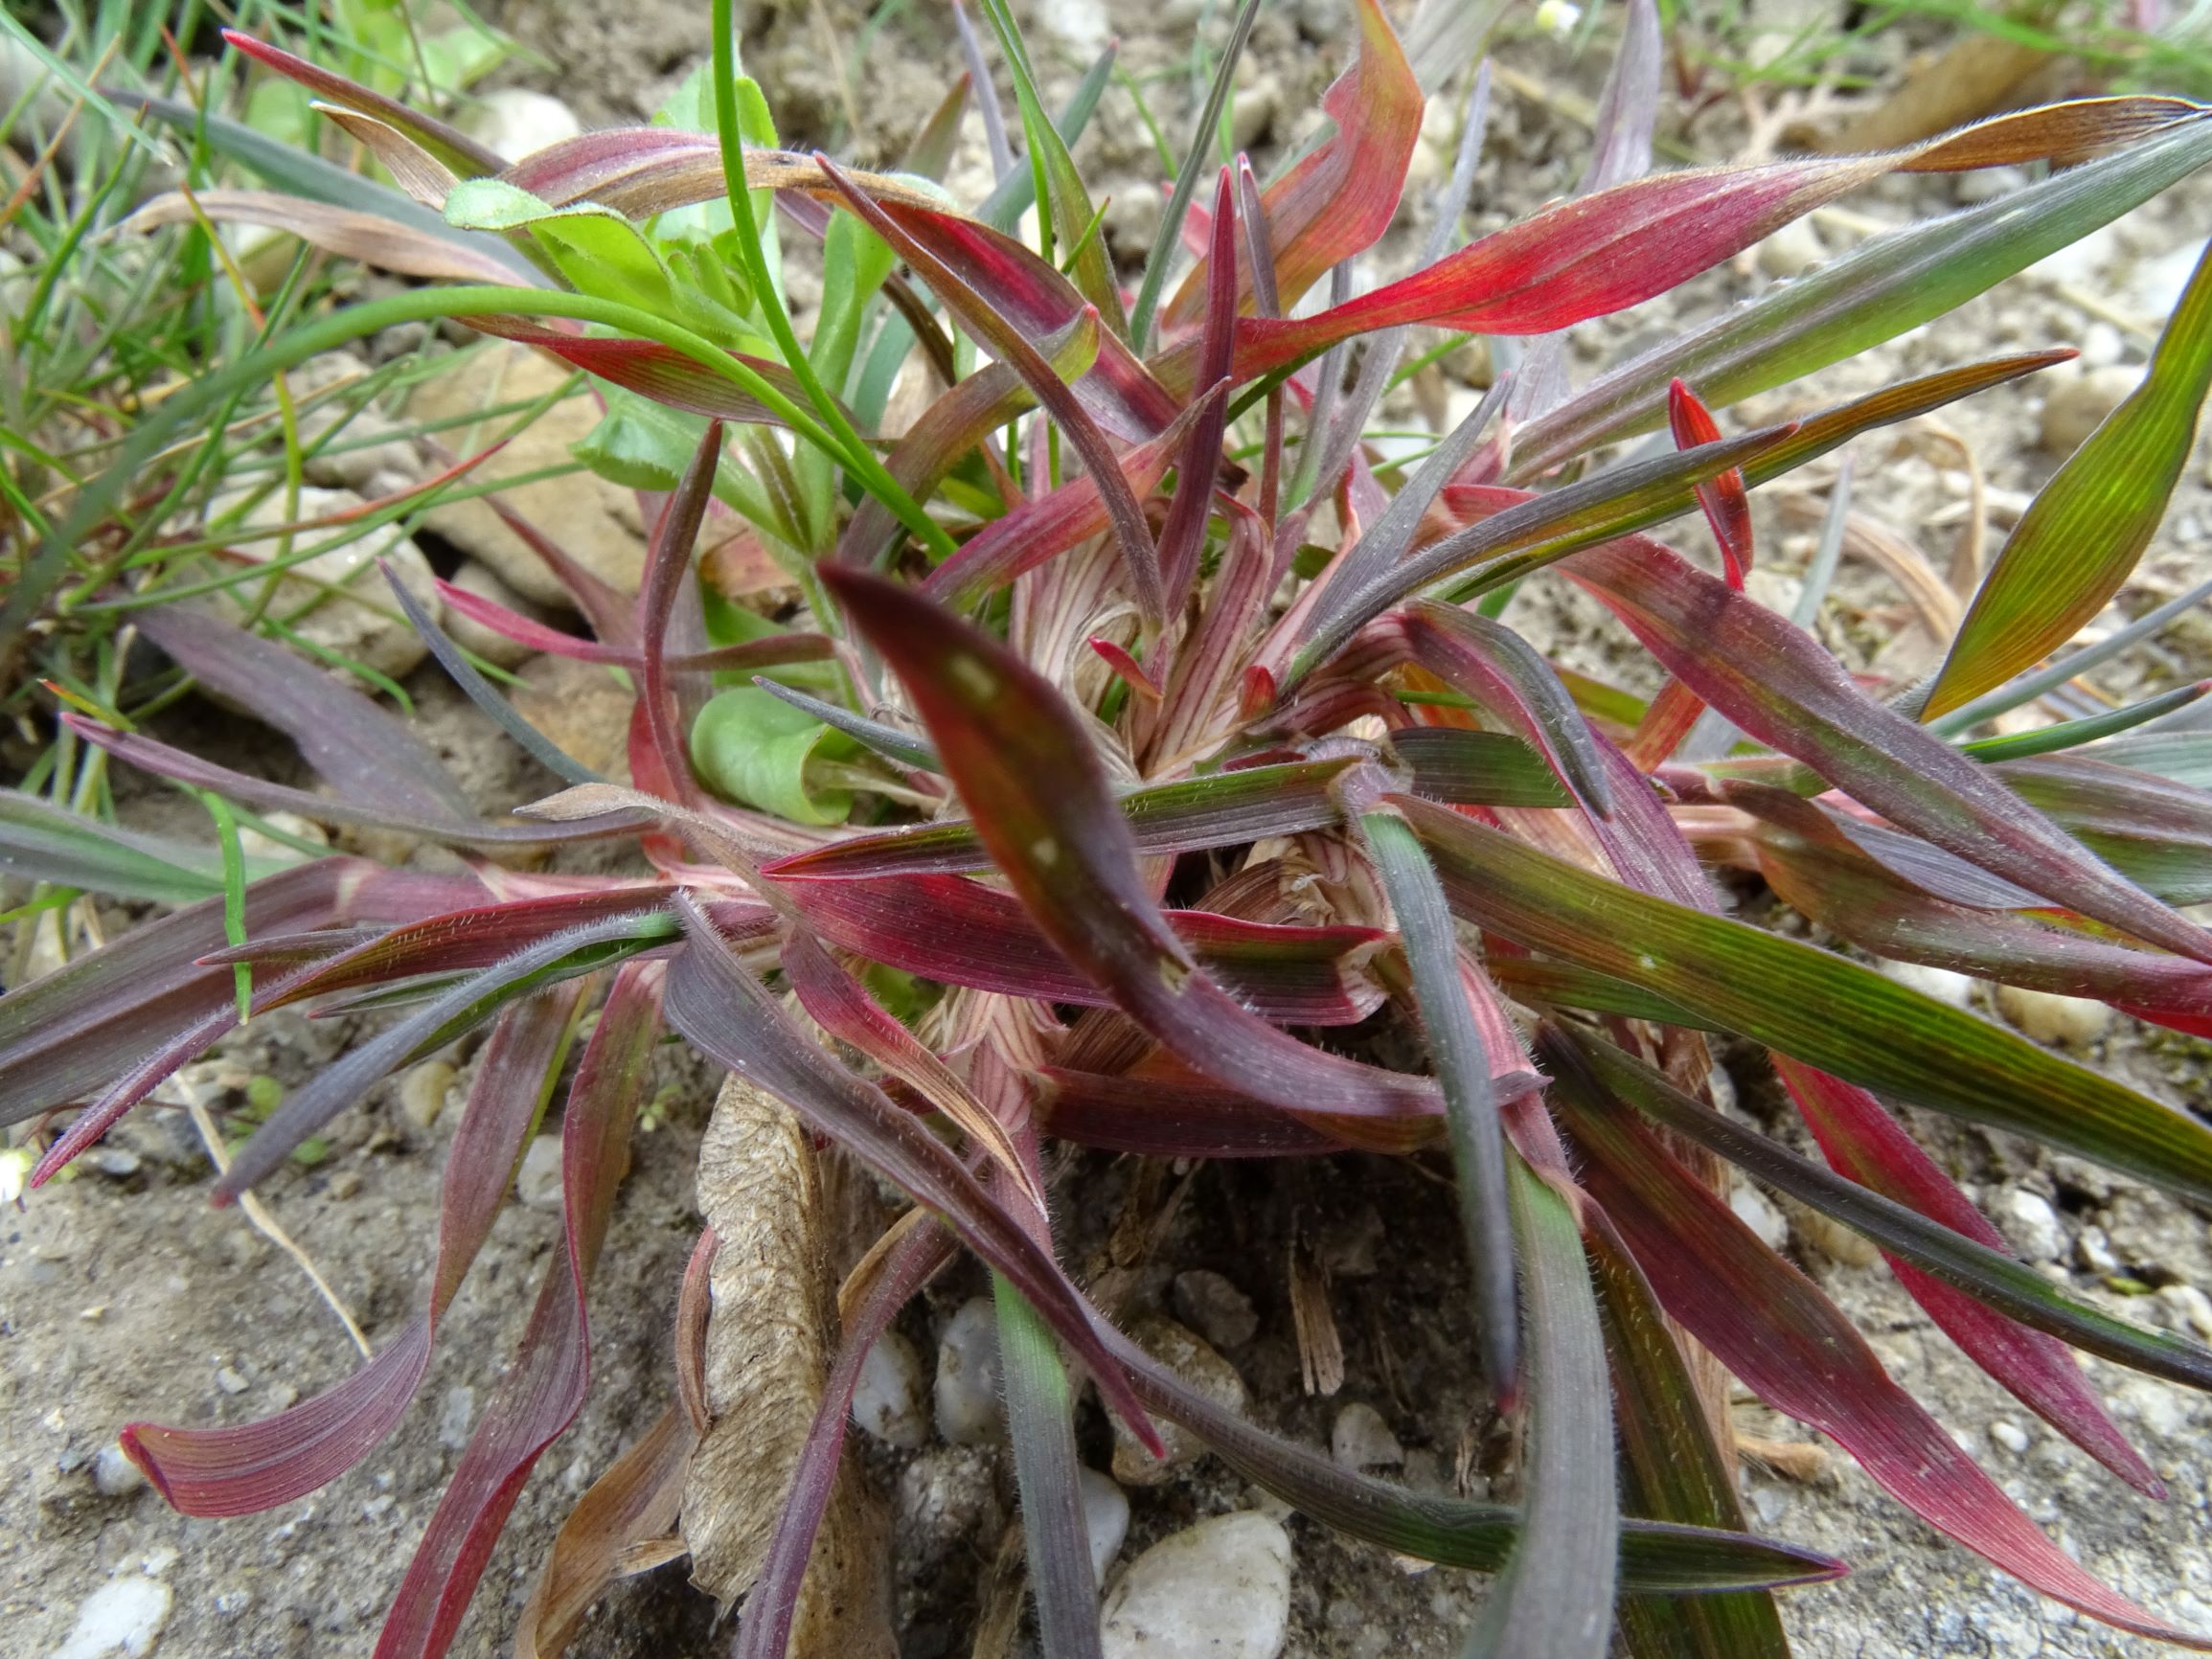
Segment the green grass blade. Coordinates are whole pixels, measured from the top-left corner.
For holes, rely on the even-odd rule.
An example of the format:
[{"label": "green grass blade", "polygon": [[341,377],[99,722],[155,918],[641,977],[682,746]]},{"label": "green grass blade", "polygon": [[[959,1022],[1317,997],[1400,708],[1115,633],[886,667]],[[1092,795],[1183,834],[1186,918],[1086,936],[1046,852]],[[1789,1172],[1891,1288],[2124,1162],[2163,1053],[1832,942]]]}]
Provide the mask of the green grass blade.
[{"label": "green grass blade", "polygon": [[2016,527],[1979,590],[1923,708],[1923,719],[1939,716],[1992,690],[2063,644],[2100,611],[2128,578],[2156,531],[2194,446],[2201,406],[2212,384],[2212,248],[2207,249],[2154,351],[2143,383],[2104,420],[2036,497]]}]

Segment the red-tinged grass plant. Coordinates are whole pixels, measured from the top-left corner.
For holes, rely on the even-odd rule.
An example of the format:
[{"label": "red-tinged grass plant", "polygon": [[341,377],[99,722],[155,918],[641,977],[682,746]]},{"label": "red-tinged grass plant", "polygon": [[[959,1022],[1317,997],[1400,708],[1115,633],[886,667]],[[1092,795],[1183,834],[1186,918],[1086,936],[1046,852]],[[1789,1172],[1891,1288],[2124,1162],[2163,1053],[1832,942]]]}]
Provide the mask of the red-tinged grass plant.
[{"label": "red-tinged grass plant", "polygon": [[[402,723],[264,641],[183,607],[143,609],[143,633],[194,680],[293,737],[327,793],[252,780],[124,724],[61,716],[112,758],[242,806],[414,835],[467,854],[454,875],[328,856],[250,880],[195,853],[14,798],[4,830],[11,859],[57,883],[189,903],[0,1001],[4,1116],[56,1126],[41,1181],[248,1015],[301,1003],[398,1006],[395,1022],[288,1097],[217,1184],[233,1200],[399,1067],[489,1023],[491,1033],[448,1163],[437,1268],[423,1312],[353,1378],[267,1420],[215,1430],[133,1425],[125,1445],[171,1504],[228,1516],[296,1499],[355,1463],[397,1425],[582,1013],[599,1016],[561,1109],[568,1245],[404,1580],[377,1653],[443,1652],[531,1464],[578,1411],[588,1381],[582,1301],[656,1035],[669,1027],[914,1200],[846,1300],[844,1337],[740,1626],[741,1654],[783,1654],[868,1346],[961,1246],[992,1270],[1037,1627],[1055,1658],[1100,1651],[1070,1420],[1078,1377],[1143,1442],[1168,1420],[1313,1519],[1405,1555],[1496,1574],[1471,1654],[1784,1654],[1774,1590],[1842,1565],[1746,1533],[1700,1347],[1772,1406],[1829,1434],[1903,1505],[2040,1592],[2127,1631],[2212,1648],[2106,1586],[2043,1534],[1883,1367],[1827,1295],[1739,1221],[1722,1195],[1730,1167],[1867,1237],[1932,1319],[2002,1385],[2137,1491],[2161,1485],[2100,1407],[2068,1348],[2187,1386],[2212,1386],[2212,1352],[2110,1315],[2027,1268],[1898,1120],[1901,1104],[2026,1136],[2182,1195],[2212,1198],[2212,1133],[2192,1117],[1875,970],[1867,955],[2088,998],[2181,1032],[2212,1035],[2212,936],[2175,908],[2212,898],[2204,738],[2126,732],[2201,689],[2005,738],[1971,737],[2166,620],[2052,659],[2123,584],[2157,527],[2212,375],[2212,278],[2191,283],[2137,391],[2078,449],[2018,523],[1932,676],[1876,694],[1796,623],[1753,602],[1750,489],[1871,431],[2034,374],[2064,349],[1962,364],[1775,425],[1739,431],[1716,414],[1928,321],[2212,161],[2212,110],[2170,98],[2100,98],[2015,112],[1899,152],[1649,172],[1661,42],[1649,0],[1632,2],[1583,189],[1503,231],[1455,246],[1482,134],[1487,72],[1475,74],[1456,169],[1414,268],[1355,293],[1397,212],[1425,98],[1473,56],[1435,12],[1400,38],[1367,0],[1319,142],[1264,186],[1242,159],[1208,175],[1232,51],[1135,290],[1120,285],[1070,151],[1105,66],[1053,125],[1002,0],[986,0],[1020,118],[990,200],[964,208],[937,186],[965,101],[995,95],[964,81],[892,173],[779,148],[759,88],[739,74],[723,0],[713,66],[660,126],[587,134],[508,166],[456,132],[251,38],[232,45],[305,86],[444,227],[385,212],[373,186],[343,206],[242,189],[148,204],[142,226],[192,213],[274,226],[427,284],[319,320],[179,394],[73,511],[87,523],[166,436],[271,367],[399,320],[451,316],[588,371],[660,500],[642,592],[616,595],[536,535],[591,632],[558,631],[453,589],[450,605],[536,648],[624,669],[639,693],[625,785],[598,778],[531,727],[417,606],[424,636],[470,696],[572,786],[512,819],[485,820]],[[1117,1330],[1060,1264],[1040,1148],[1050,1139],[1117,1153],[1207,1159],[1445,1148],[1457,1178],[1478,1374],[1519,1432],[1516,1505],[1423,1495],[1345,1471],[1212,1405]],[[1827,201],[1889,172],[2032,168],[2013,194],[1896,231],[1571,389],[1561,330],[1662,295]],[[1416,327],[1522,341],[1517,369],[1422,458],[1382,466],[1361,439]],[[1559,669],[1498,619],[1517,582],[1541,576],[1594,595],[1668,675],[1649,704]],[[696,1423],[673,1409],[587,1500],[589,1555],[681,1479]],[[1712,1034],[1765,1047],[1825,1163],[1715,1108]],[[1758,875],[1855,956],[1731,917],[1708,865]],[[551,1650],[602,1581],[563,1535],[525,1650]],[[650,861],[627,879],[535,874],[514,852],[620,835]],[[729,603],[727,571],[774,564],[802,596],[773,624]],[[818,250],[823,297],[802,340],[780,286],[785,241]],[[19,573],[11,614],[35,615],[74,521]],[[935,391],[903,432],[877,431],[900,375]],[[1392,1029],[1419,1034],[1424,1070],[1380,1065]]]}]

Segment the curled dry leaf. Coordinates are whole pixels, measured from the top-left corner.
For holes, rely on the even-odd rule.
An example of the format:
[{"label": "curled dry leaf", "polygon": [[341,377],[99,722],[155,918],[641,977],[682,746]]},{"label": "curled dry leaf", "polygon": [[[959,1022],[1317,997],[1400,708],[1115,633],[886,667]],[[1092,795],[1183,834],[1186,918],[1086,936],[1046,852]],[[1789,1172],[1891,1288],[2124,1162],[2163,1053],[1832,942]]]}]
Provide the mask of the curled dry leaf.
[{"label": "curled dry leaf", "polygon": [[[721,1089],[700,1148],[697,1189],[701,1212],[719,1239],[710,1274],[711,1304],[705,1352],[707,1401],[713,1420],[693,1458],[681,1507],[681,1531],[693,1556],[693,1581],[726,1606],[750,1588],[765,1558],[777,1516],[816,1411],[837,1322],[829,1254],[831,1225],[810,1138],[787,1106],[734,1076]],[[881,1514],[849,1464],[841,1471],[803,1593],[791,1651],[797,1655],[862,1659],[893,1653]]]}]

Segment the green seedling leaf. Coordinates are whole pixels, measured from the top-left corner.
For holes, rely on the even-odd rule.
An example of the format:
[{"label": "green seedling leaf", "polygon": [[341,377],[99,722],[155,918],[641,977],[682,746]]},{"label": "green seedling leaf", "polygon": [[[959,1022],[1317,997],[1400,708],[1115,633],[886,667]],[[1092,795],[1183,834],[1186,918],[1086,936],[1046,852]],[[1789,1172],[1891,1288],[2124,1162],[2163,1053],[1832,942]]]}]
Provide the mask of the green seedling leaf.
[{"label": "green seedling leaf", "polygon": [[924,739],[879,721],[863,716],[763,676],[754,676],[753,685],[839,731],[888,759],[915,769],[933,772],[941,769],[935,752]]},{"label": "green seedling leaf", "polygon": [[707,702],[692,724],[689,753],[700,778],[720,795],[794,822],[814,825],[841,825],[850,812],[854,799],[850,788],[810,784],[808,770],[820,762],[848,761],[865,752],[857,740],[771,693],[754,686],[722,690]]},{"label": "green seedling leaf", "polygon": [[2019,520],[1977,593],[1920,713],[1930,720],[1998,686],[2064,643],[2100,612],[2131,574],[2165,514],[2171,494],[2193,450],[2201,408],[2212,382],[2212,247],[2208,247],[2153,352],[2143,383],[2106,419],[2041,490]]},{"label": "green seedling leaf", "polygon": [[1115,335],[1127,339],[1129,330],[1112,265],[1102,240],[1084,235],[1097,214],[1066,145],[1047,115],[1035,83],[1027,53],[1005,0],[980,0],[1010,68],[1034,176],[1040,179],[1053,236],[1075,254],[1071,274],[1075,284]]}]

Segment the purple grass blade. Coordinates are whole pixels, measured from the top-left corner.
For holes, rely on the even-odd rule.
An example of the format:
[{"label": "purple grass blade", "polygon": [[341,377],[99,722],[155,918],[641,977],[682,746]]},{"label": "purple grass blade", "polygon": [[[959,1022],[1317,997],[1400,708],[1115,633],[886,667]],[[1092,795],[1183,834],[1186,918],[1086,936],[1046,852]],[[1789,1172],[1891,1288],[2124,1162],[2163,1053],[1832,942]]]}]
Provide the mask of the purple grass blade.
[{"label": "purple grass blade", "polygon": [[1433,1082],[1361,1064],[1303,1045],[1248,1011],[1200,969],[1164,920],[1139,871],[1134,840],[1113,800],[1083,726],[1058,692],[999,642],[881,579],[836,568],[824,577],[858,627],[903,679],[993,861],[1054,946],[1179,1057],[1212,1079],[1294,1110],[1380,1119],[1433,1116],[1441,1107]]},{"label": "purple grass blade", "polygon": [[556,1253],[516,1352],[468,1443],[411,1561],[379,1634],[375,1659],[440,1659],[448,1650],[511,1511],[538,1457],[568,1426],[583,1404],[590,1375],[584,1294],[605,1236],[617,1187],[628,1165],[630,1130],[650,1084],[659,1030],[659,966],[634,963],[618,973],[567,1098],[561,1120],[563,1247]]},{"label": "purple grass blade", "polygon": [[179,783],[207,788],[261,810],[292,811],[312,821],[387,830],[439,843],[465,846],[547,846],[558,842],[627,834],[649,822],[640,813],[612,811],[559,825],[496,825],[478,818],[451,818],[443,812],[422,815],[326,796],[255,778],[143,736],[119,732],[73,713],[64,713],[61,719],[80,736],[136,766]]},{"label": "purple grass blade", "polygon": [[136,613],[134,620],[146,636],[211,692],[227,698],[291,738],[309,765],[344,798],[422,818],[466,821],[475,818],[474,808],[433,752],[400,719],[305,664],[289,650],[201,612],[166,605]]},{"label": "purple grass blade", "polygon": [[[1181,612],[1196,578],[1220,466],[1226,420],[1226,405],[1216,399],[1191,427],[1176,460],[1177,486],[1160,537],[1158,552],[1169,615]],[[1202,390],[1221,385],[1230,374],[1237,311],[1236,211],[1233,173],[1226,166],[1220,170],[1211,231],[1210,277],[1197,383]]]},{"label": "purple grass blade", "polygon": [[297,1146],[360,1099],[385,1076],[492,1017],[507,1004],[544,986],[578,977],[670,941],[675,924],[661,911],[582,924],[520,950],[436,996],[427,1005],[353,1050],[291,1094],[247,1141],[215,1189],[217,1203],[228,1202],[270,1174]]},{"label": "purple grass blade", "polygon": [[651,539],[635,616],[641,638],[640,707],[656,750],[682,804],[696,807],[701,797],[684,742],[675,728],[674,692],[665,655],[671,622],[684,578],[691,570],[691,554],[703,522],[722,447],[722,423],[711,420],[689,465],[666,505]]},{"label": "purple grass blade", "polygon": [[[137,1063],[149,1048],[232,1003],[234,980],[229,966],[203,966],[203,958],[228,943],[220,897],[135,926],[122,937],[0,998],[0,1124],[16,1122],[96,1090]],[[281,934],[355,921],[408,922],[485,897],[474,877],[388,871],[360,858],[333,857],[307,863],[250,883],[244,893],[248,937]],[[350,942],[340,934],[333,950]]]},{"label": "purple grass blade", "polygon": [[570,985],[535,997],[505,1014],[486,1050],[445,1163],[436,1257],[427,1307],[367,1365],[332,1388],[269,1419],[211,1431],[134,1422],[123,1430],[122,1446],[172,1507],[195,1516],[236,1516],[299,1499],[354,1466],[388,1436],[413,1398],[429,1365],[437,1327],[488,1237],[523,1151],[526,1137],[550,1093],[567,1044],[582,987]]},{"label": "purple grass blade", "polygon": [[676,902],[690,941],[670,972],[667,1005],[669,1022],[709,1056],[791,1106],[811,1127],[840,1141],[887,1179],[944,1216],[970,1249],[1017,1283],[1095,1374],[1108,1403],[1155,1456],[1161,1455],[1157,1435],[1131,1395],[1120,1367],[1106,1354],[1091,1325],[1087,1306],[1058,1264],[939,1140],[877,1088],[855,1077],[803,1033],[764,987],[744,968],[687,897]]}]

